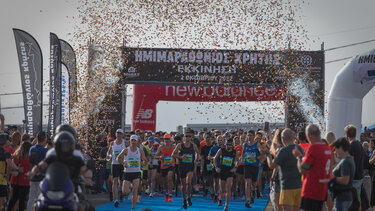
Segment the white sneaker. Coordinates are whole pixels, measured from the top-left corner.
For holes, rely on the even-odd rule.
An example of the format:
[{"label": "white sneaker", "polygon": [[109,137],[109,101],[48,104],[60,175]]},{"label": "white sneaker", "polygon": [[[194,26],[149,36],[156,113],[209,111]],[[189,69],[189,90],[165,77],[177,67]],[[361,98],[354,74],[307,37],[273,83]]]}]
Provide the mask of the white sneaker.
[{"label": "white sneaker", "polygon": [[243,196],[242,199],[242,201],[245,201],[245,196]]},{"label": "white sneaker", "polygon": [[154,193],[152,192],[148,195],[151,197],[155,196],[154,195]]}]

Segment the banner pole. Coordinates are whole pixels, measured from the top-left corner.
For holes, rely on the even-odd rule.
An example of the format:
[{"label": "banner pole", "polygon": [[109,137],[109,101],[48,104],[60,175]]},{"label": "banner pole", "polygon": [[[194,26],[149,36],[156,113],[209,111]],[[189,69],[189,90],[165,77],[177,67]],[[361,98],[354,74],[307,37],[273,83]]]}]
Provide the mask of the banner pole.
[{"label": "banner pole", "polygon": [[126,95],[127,89],[127,84],[124,84],[121,89],[122,89],[121,96],[122,94],[122,102],[121,119],[121,127],[123,131],[125,131],[126,119],[126,109],[127,93]]}]

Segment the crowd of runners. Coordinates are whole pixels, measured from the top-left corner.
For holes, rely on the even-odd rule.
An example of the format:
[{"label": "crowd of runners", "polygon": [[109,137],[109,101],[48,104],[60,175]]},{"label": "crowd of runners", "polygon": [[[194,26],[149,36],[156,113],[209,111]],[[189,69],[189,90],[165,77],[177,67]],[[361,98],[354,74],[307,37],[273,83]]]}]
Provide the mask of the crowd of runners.
[{"label": "crowd of runners", "polygon": [[[74,156],[79,157],[83,162],[73,162],[71,169],[78,169],[77,173],[85,178],[86,192],[95,193],[108,192],[108,200],[113,202],[114,209],[127,199],[131,201],[133,210],[143,197],[164,196],[164,203],[172,202],[174,197],[182,195],[184,210],[194,205],[193,194],[200,194],[227,211],[231,199],[241,198],[245,207],[250,208],[256,199],[265,193],[270,197],[275,210],[322,210],[324,206],[328,210],[347,210],[354,206],[358,209],[362,206],[367,208],[375,204],[374,188],[363,188],[364,179],[373,177],[372,165],[375,161],[375,153],[371,153],[375,148],[375,133],[366,130],[361,136],[361,140],[356,140],[357,129],[350,124],[344,129],[346,136],[336,139],[333,133],[322,134],[317,125],[310,125],[296,132],[288,128],[248,130],[218,130],[205,128],[201,131],[195,131],[189,128],[182,134],[163,132],[137,131],[125,132],[118,128],[113,135],[109,132],[96,135],[95,140],[91,140],[82,147],[77,144]],[[12,211],[16,205],[22,210],[32,207],[39,193],[40,173],[49,165],[48,150],[53,151],[54,140],[49,140],[45,133],[40,132],[35,139],[23,134],[15,128],[7,130],[9,140],[0,143],[0,205]],[[368,205],[364,205],[362,193],[367,191]],[[0,119],[4,126],[4,118],[1,114]],[[13,173],[16,168],[17,174]]]}]

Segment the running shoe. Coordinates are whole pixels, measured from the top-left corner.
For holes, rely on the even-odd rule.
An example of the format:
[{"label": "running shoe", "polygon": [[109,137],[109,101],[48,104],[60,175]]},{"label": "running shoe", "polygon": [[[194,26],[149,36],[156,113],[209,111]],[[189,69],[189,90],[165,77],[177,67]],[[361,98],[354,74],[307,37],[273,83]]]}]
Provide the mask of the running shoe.
[{"label": "running shoe", "polygon": [[206,197],[207,195],[208,190],[206,189],[204,189],[203,193],[203,197]]},{"label": "running shoe", "polygon": [[219,200],[218,205],[218,206],[222,206],[222,200]]},{"label": "running shoe", "polygon": [[154,193],[152,192],[148,195],[151,197],[155,196],[154,195]]},{"label": "running shoe", "polygon": [[183,202],[183,208],[186,209],[188,208],[186,199],[184,199]]},{"label": "running shoe", "polygon": [[251,204],[255,203],[254,202],[254,197],[251,197]]},{"label": "running shoe", "polygon": [[248,201],[246,201],[245,205],[247,208],[251,208],[250,202]]},{"label": "running shoe", "polygon": [[191,206],[192,206],[192,203],[191,198],[188,198],[188,205]]},{"label": "running shoe", "polygon": [[245,195],[243,195],[242,200],[243,201],[245,201],[246,197],[245,199]]},{"label": "running shoe", "polygon": [[165,202],[168,202],[169,201],[169,197],[167,193],[165,196]]},{"label": "running shoe", "polygon": [[117,208],[119,205],[119,204],[118,200],[115,200],[114,204],[115,205],[113,206]]},{"label": "running shoe", "polygon": [[210,194],[211,199],[213,200],[215,196],[214,194]]},{"label": "running shoe", "polygon": [[223,210],[224,211],[228,211],[228,208],[226,204]]},{"label": "running shoe", "polygon": [[123,194],[122,193],[118,193],[120,194],[120,202],[123,202]]},{"label": "running shoe", "polygon": [[132,208],[131,211],[135,211],[135,208]]},{"label": "running shoe", "polygon": [[171,202],[173,202],[173,199],[171,193],[168,197],[168,201]]},{"label": "running shoe", "polygon": [[216,194],[213,200],[215,204],[216,203],[218,202],[218,196]]}]

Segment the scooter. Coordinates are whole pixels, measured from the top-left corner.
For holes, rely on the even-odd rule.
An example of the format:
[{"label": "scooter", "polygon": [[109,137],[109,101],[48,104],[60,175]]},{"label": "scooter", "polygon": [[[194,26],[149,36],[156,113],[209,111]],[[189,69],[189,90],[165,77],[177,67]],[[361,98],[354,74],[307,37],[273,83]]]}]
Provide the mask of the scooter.
[{"label": "scooter", "polygon": [[45,177],[40,184],[41,193],[35,204],[35,210],[40,211],[46,211],[61,210],[72,211],[78,209],[78,205],[77,198],[78,198],[74,192],[74,186],[70,178],[69,170],[66,165],[60,162],[54,162],[48,166]]}]

